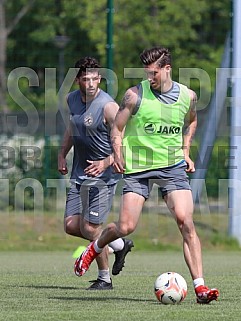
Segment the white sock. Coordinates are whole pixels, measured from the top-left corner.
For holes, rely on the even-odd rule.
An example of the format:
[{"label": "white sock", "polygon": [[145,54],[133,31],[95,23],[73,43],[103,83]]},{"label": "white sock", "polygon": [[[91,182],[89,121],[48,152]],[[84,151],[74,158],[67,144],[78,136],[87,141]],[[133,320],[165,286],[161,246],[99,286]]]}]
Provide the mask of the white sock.
[{"label": "white sock", "polygon": [[108,244],[110,248],[111,247],[114,251],[114,252],[121,251],[124,247],[124,240],[121,238],[119,238],[113,241]]},{"label": "white sock", "polygon": [[108,246],[108,252],[109,254],[113,254],[114,252],[113,248],[112,248]]},{"label": "white sock", "polygon": [[204,285],[204,279],[202,278],[198,278],[194,280],[193,281],[194,288],[195,288],[201,285]]},{"label": "white sock", "polygon": [[111,283],[110,272],[109,274],[109,269],[107,270],[98,270],[98,279],[100,279],[108,283]]},{"label": "white sock", "polygon": [[94,243],[94,248],[97,253],[101,253],[103,249],[104,248],[99,248],[97,244],[97,240],[98,241],[97,239]]}]

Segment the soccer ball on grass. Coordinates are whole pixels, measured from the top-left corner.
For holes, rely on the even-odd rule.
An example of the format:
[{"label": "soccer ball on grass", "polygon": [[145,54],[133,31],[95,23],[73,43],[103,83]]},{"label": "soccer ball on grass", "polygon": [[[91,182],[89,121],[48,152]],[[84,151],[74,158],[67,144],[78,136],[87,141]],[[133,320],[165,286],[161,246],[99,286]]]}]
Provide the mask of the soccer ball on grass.
[{"label": "soccer ball on grass", "polygon": [[154,284],[154,291],[156,296],[158,300],[159,301],[164,304],[177,304],[184,300],[187,294],[187,284],[184,278],[179,274],[175,272],[168,272],[161,274],[156,280]]}]

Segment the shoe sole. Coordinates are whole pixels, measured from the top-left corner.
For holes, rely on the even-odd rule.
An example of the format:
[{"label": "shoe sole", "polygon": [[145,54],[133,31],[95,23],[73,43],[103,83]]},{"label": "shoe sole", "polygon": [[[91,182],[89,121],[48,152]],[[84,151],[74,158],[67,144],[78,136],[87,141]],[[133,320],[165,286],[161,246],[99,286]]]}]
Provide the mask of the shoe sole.
[{"label": "shoe sole", "polygon": [[83,256],[81,256],[77,259],[76,259],[74,267],[74,271],[76,276],[80,277],[81,275],[79,269],[79,265],[81,261],[81,257]]}]

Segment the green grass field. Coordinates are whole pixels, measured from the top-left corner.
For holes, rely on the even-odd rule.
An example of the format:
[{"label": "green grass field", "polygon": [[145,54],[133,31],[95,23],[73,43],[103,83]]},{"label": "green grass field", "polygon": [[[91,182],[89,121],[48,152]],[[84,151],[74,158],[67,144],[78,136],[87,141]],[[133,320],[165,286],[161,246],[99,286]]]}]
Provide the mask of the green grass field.
[{"label": "green grass field", "polygon": [[[119,276],[113,277],[114,290],[108,291],[86,291],[85,288],[89,286],[88,281],[96,278],[96,264],[92,265],[89,271],[81,278],[76,277],[73,272],[73,266],[74,260],[71,252],[22,252],[0,252],[0,321],[32,321],[59,320],[112,321],[153,321],[157,320],[168,321],[194,321],[205,320],[215,321],[240,320],[241,311],[240,300],[240,290],[241,258],[239,251],[204,251],[204,266],[206,282],[210,287],[218,287],[220,291],[220,299],[208,305],[199,305],[195,303],[195,297],[190,277],[182,256],[182,251],[166,251],[154,252],[136,251],[134,248],[127,258],[125,267]],[[153,292],[153,285],[157,275],[169,270],[173,270],[183,275],[188,283],[188,294],[186,298],[181,304],[173,306],[166,306],[157,302]],[[111,265],[115,256],[110,255]]]},{"label": "green grass field", "polygon": [[[208,286],[213,287],[218,287],[220,291],[220,299],[216,302],[203,306],[196,303],[191,279],[182,255],[181,236],[173,219],[167,214],[157,214],[156,209],[151,209],[142,215],[137,230],[130,237],[134,240],[135,246],[132,252],[128,255],[126,266],[120,275],[113,277],[114,291],[85,291],[89,285],[88,281],[96,278],[96,266],[94,262],[89,272],[81,278],[77,278],[74,274],[73,269],[74,260],[71,255],[79,245],[87,245],[86,241],[66,235],[63,230],[63,221],[62,212],[35,213],[31,212],[17,213],[13,212],[5,213],[1,212],[0,241],[0,321],[43,321],[47,320],[66,321],[78,320],[89,321],[153,321],[157,320],[168,321],[201,321],[240,320],[241,311],[240,302],[240,287],[241,262],[240,247],[237,241],[227,236],[228,215],[222,214],[195,214],[194,218],[203,249],[205,279]],[[188,284],[188,294],[184,302],[176,306],[166,306],[158,303],[154,295],[153,288],[154,282],[158,275],[171,270],[179,273],[184,276]],[[116,214],[112,214],[108,220],[116,219]],[[114,256],[110,255],[110,267],[113,262]]]}]

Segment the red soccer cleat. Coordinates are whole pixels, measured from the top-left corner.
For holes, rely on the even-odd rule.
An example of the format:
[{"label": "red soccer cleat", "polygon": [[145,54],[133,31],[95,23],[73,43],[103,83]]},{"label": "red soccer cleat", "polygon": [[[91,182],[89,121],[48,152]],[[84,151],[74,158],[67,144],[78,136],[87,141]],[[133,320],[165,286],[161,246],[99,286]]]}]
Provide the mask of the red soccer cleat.
[{"label": "red soccer cleat", "polygon": [[85,274],[89,268],[92,262],[100,253],[97,253],[94,248],[94,241],[92,241],[78,259],[76,259],[74,267],[74,271],[77,276],[81,276]]},{"label": "red soccer cleat", "polygon": [[209,304],[211,301],[216,300],[217,300],[219,295],[219,291],[215,288],[209,289],[208,287],[201,285],[195,288],[195,290],[197,299],[197,303],[202,304]]}]

